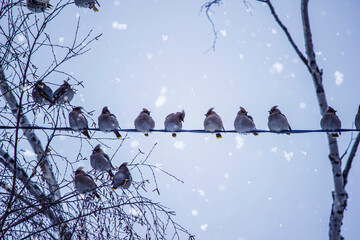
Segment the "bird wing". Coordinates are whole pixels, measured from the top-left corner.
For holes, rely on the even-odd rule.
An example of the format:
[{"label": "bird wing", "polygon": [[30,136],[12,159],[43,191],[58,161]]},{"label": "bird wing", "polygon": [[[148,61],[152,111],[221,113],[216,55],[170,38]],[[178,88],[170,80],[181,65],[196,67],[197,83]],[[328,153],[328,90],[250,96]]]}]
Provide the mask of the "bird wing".
[{"label": "bird wing", "polygon": [[56,99],[60,97],[62,95],[66,93],[67,89],[68,88],[64,86],[60,86],[54,93],[54,98],[56,98]]},{"label": "bird wing", "polygon": [[105,158],[109,161],[110,161],[110,159],[108,155],[104,153],[105,154],[103,154]]}]

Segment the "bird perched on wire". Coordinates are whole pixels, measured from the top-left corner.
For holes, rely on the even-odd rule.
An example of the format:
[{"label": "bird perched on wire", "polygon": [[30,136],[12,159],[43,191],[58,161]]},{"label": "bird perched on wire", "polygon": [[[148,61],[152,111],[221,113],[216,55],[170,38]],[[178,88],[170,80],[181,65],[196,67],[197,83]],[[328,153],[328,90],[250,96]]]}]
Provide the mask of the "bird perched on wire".
[{"label": "bird perched on wire", "polygon": [[110,178],[113,178],[114,176],[112,169],[114,169],[113,165],[111,164],[109,156],[106,154],[104,152],[100,147],[100,144],[99,144],[95,146],[90,157],[90,163],[92,168],[96,171],[104,172],[108,172],[110,176]]},{"label": "bird perched on wire", "polygon": [[209,109],[205,115],[206,117],[204,121],[204,130],[206,131],[213,132],[217,132],[216,134],[216,138],[218,139],[222,138],[222,135],[217,131],[221,131],[225,130],[220,116],[214,111],[213,112],[214,107],[213,107]]},{"label": "bird perched on wire", "polygon": [[108,132],[110,131],[114,132],[116,136],[118,139],[122,138],[121,134],[116,130],[114,130],[120,128],[119,124],[115,115],[110,112],[107,106],[105,106],[102,110],[102,112],[98,118],[98,125],[100,130],[104,132]]},{"label": "bird perched on wire", "polygon": [[[341,122],[339,118],[336,114],[336,109],[335,111],[332,107],[328,107],[327,111],[324,113],[320,122],[321,128],[328,131],[337,130],[341,129]],[[328,132],[328,134],[331,134],[333,138],[335,138],[339,137],[340,131],[339,133],[335,132]]]},{"label": "bird perched on wire", "polygon": [[[255,131],[256,129],[253,119],[251,116],[247,114],[248,112],[242,107],[240,107],[240,111],[238,111],[237,115],[234,122],[234,127],[237,132],[242,133],[246,133],[251,131]],[[259,133],[253,132],[253,133],[256,137],[258,134]]]},{"label": "bird perched on wire", "polygon": [[64,80],[64,83],[56,90],[55,91],[53,97],[54,95],[54,104],[49,106],[49,108],[54,105],[59,104],[61,104],[70,103],[70,102],[73,98],[75,93],[68,82]]},{"label": "bird perched on wire", "polygon": [[178,112],[169,114],[165,119],[164,123],[165,127],[166,130],[169,131],[173,132],[172,135],[172,137],[176,137],[177,136],[175,132],[181,130],[182,128],[182,122],[183,122],[185,117],[185,113],[183,109],[182,112]]},{"label": "bird perched on wire", "polygon": [[76,189],[80,194],[84,194],[88,192],[92,192],[95,196],[96,198],[100,200],[101,198],[96,191],[97,186],[92,177],[84,172],[83,169],[83,167],[79,167],[75,172],[75,181],[74,179]]},{"label": "bird perched on wire", "polygon": [[[291,130],[291,128],[285,115],[281,113],[281,112],[278,108],[278,106],[274,106],[270,109],[269,113],[268,122],[268,126],[270,130],[271,131],[276,132],[287,131]],[[290,135],[290,133],[285,133],[288,135]]]},{"label": "bird perched on wire", "polygon": [[82,111],[82,107],[78,106],[80,107],[74,107],[72,111],[69,114],[69,120],[70,128],[76,131],[81,131],[88,139],[92,139],[91,138],[88,131],[88,124],[87,120],[84,115]]},{"label": "bird perched on wire", "polygon": [[41,12],[45,12],[45,10],[50,9],[50,10],[52,9],[52,5],[48,2],[50,1],[33,0],[26,0],[26,6],[30,11],[38,13]]},{"label": "bird perched on wire", "polygon": [[98,12],[99,11],[96,7],[95,5],[97,4],[99,5],[97,1],[95,0],[75,0],[75,5],[79,7],[85,8],[89,8],[93,10],[94,12]]},{"label": "bird perched on wire", "polygon": [[134,122],[135,128],[138,131],[143,132],[145,136],[149,136],[149,131],[154,129],[155,127],[155,123],[151,116],[150,115],[150,111],[149,111],[145,108],[143,108],[143,109],[137,117]]},{"label": "bird perched on wire", "polygon": [[35,102],[42,105],[45,104],[52,104],[53,102],[53,93],[52,89],[45,84],[42,80],[38,80],[34,85],[33,92],[32,90],[32,95],[34,102]]},{"label": "bird perched on wire", "polygon": [[112,187],[111,188],[112,190],[116,190],[119,186],[120,187],[123,189],[128,189],[130,186],[133,180],[129,170],[127,166],[128,162],[124,162],[119,168],[113,179]]}]

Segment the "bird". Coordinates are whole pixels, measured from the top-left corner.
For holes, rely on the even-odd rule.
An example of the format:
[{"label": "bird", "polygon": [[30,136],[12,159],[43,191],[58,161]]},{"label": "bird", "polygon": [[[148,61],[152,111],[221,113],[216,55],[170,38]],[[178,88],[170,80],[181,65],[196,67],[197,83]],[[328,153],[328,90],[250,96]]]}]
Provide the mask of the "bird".
[{"label": "bird", "polygon": [[42,80],[38,80],[34,85],[33,92],[32,90],[32,95],[34,102],[35,102],[42,105],[45,104],[53,104],[53,93],[52,89],[45,84]]},{"label": "bird", "polygon": [[145,108],[143,108],[143,109],[137,117],[134,122],[135,128],[138,131],[143,132],[146,137],[150,135],[148,133],[151,129],[152,131],[155,127],[155,123],[151,116],[150,115],[150,111]]},{"label": "bird", "polygon": [[355,118],[355,125],[357,130],[360,130],[360,104],[358,110],[358,111]]},{"label": "bird", "polygon": [[176,137],[177,136],[175,132],[181,130],[182,128],[182,122],[184,122],[185,114],[184,110],[181,111],[183,112],[178,112],[169,114],[165,119],[164,123],[165,127],[165,130],[173,132],[172,135],[172,137]]},{"label": "bird", "polygon": [[48,2],[50,1],[33,0],[27,0],[26,3],[27,9],[33,12],[39,13],[40,12],[45,12],[45,10],[50,9],[50,10],[52,9],[52,5]]},{"label": "bird", "polygon": [[112,187],[111,188],[112,190],[116,190],[119,186],[120,187],[123,189],[128,189],[130,186],[133,180],[129,170],[127,166],[128,162],[124,162],[119,168],[113,179]]},{"label": "bird", "polygon": [[108,172],[110,176],[110,178],[113,178],[114,176],[112,169],[114,169],[113,165],[111,164],[109,156],[106,154],[104,152],[100,147],[101,145],[99,144],[95,146],[90,157],[90,164],[92,168],[96,171],[104,172]]},{"label": "bird", "polygon": [[98,2],[95,0],[75,0],[75,5],[79,7],[85,8],[89,8],[93,10],[94,12],[98,12],[99,11],[96,7],[95,4]]},{"label": "bird", "polygon": [[116,130],[113,130],[119,128],[120,128],[119,124],[115,115],[110,112],[107,106],[105,106],[104,108],[103,106],[102,112],[98,118],[98,125],[100,130],[104,132],[108,132],[110,131],[114,132],[116,136],[118,139],[122,138],[121,134]]},{"label": "bird", "polygon": [[[75,93],[68,82],[64,80],[64,82],[54,93],[54,104],[61,104],[70,103],[70,102],[73,98]],[[52,105],[50,105],[50,107],[54,105]]]},{"label": "bird", "polygon": [[95,196],[96,198],[100,200],[101,198],[96,191],[97,186],[92,177],[84,172],[83,169],[83,167],[79,167],[75,172],[75,181],[74,179],[76,189],[80,194],[84,194],[88,192],[92,192]]},{"label": "bird", "polygon": [[[334,130],[338,130],[341,129],[341,122],[339,118],[336,114],[336,110],[329,106],[327,110],[323,115],[321,120],[320,123],[322,130],[330,131]],[[331,134],[333,138],[335,138],[339,137],[340,131],[339,134],[335,132],[328,132],[328,134]]]},{"label": "bird", "polygon": [[[291,128],[285,115],[281,113],[281,112],[278,108],[278,106],[274,106],[270,109],[269,113],[268,122],[268,126],[270,130],[271,131],[278,132],[278,133],[282,131],[287,131],[291,130]],[[285,133],[288,135],[290,135],[290,133]]]},{"label": "bird", "polygon": [[82,111],[82,107],[78,106],[79,107],[74,107],[72,111],[69,114],[69,120],[70,128],[76,131],[81,131],[88,139],[92,139],[91,138],[88,131],[88,124],[87,120],[84,115]]},{"label": "bird", "polygon": [[[209,109],[205,115],[206,117],[204,121],[204,127],[205,131],[214,132],[221,131],[225,130],[220,116],[214,111],[213,112],[214,107],[213,107]],[[222,136],[219,132],[217,133],[216,134],[216,138],[218,139],[222,138]]]},{"label": "bird", "polygon": [[[251,131],[255,131],[256,129],[253,119],[251,116],[247,114],[248,112],[242,107],[240,107],[240,111],[238,111],[237,115],[234,122],[234,127],[237,132],[242,133],[246,133]],[[253,132],[253,133],[256,137],[258,134],[259,133]]]}]

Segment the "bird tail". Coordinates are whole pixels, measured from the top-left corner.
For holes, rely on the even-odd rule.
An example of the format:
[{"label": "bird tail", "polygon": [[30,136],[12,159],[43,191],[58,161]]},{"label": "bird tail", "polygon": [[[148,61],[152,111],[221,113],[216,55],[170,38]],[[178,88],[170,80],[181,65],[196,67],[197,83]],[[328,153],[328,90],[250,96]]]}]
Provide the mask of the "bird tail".
[{"label": "bird tail", "polygon": [[332,138],[338,138],[339,136],[339,134],[337,133],[332,133]]},{"label": "bird tail", "polygon": [[93,9],[94,12],[99,12],[99,11],[96,7],[95,5],[94,5],[89,8]]},{"label": "bird tail", "polygon": [[177,134],[176,133],[172,133],[172,137],[175,138],[176,138]]},{"label": "bird tail", "polygon": [[84,135],[89,139],[91,139],[90,134],[89,136],[88,130],[84,130],[86,131],[82,131],[83,136]]},{"label": "bird tail", "polygon": [[148,137],[150,135],[147,133],[145,133],[144,136]]},{"label": "bird tail", "polygon": [[93,193],[98,200],[102,199],[101,198],[95,190]]},{"label": "bird tail", "polygon": [[219,133],[216,133],[216,137],[217,139],[221,139],[222,137],[223,136]]},{"label": "bird tail", "polygon": [[51,103],[48,108],[47,110],[48,110],[52,107],[57,105],[55,103]]},{"label": "bird tail", "polygon": [[121,134],[117,131],[113,131],[115,134],[117,138],[118,139],[122,138]]},{"label": "bird tail", "polygon": [[111,180],[112,179],[114,178],[114,174],[113,174],[112,170],[108,170],[108,172],[110,176]]}]

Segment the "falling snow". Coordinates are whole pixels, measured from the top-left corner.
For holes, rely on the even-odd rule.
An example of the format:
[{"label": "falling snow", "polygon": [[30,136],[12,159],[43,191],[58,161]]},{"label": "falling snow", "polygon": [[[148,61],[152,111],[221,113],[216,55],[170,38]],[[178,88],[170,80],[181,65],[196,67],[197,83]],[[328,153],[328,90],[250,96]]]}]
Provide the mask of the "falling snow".
[{"label": "falling snow", "polygon": [[243,147],[245,139],[240,136],[237,135],[235,138],[236,146],[237,149],[241,149]]},{"label": "falling snow", "polygon": [[183,150],[186,144],[182,141],[175,141],[174,144],[173,144],[176,149],[179,149]]},{"label": "falling snow", "polygon": [[300,101],[299,106],[301,109],[305,109],[306,107],[306,103],[305,102],[301,102]]},{"label": "falling snow", "polygon": [[133,142],[132,140],[130,144],[132,148],[135,148],[139,146],[140,144],[138,140],[133,140]]},{"label": "falling snow", "polygon": [[191,212],[192,215],[196,217],[197,215],[198,217],[198,211],[196,209],[192,209]]},{"label": "falling snow", "polygon": [[334,73],[335,79],[335,84],[337,85],[341,85],[344,80],[344,74],[340,73],[342,72],[337,71]]},{"label": "falling snow", "polygon": [[287,161],[290,162],[294,155],[294,153],[292,152],[286,153],[288,152],[284,151],[284,156]]},{"label": "falling snow", "polygon": [[156,169],[158,171],[162,170],[163,169],[163,165],[160,163],[155,163]]},{"label": "falling snow", "polygon": [[200,195],[200,196],[204,197],[205,196],[205,192],[201,189],[197,189],[197,191]]},{"label": "falling snow", "polygon": [[115,29],[122,30],[126,30],[128,27],[128,25],[123,23],[119,23],[116,21],[115,20],[112,24],[112,27]]},{"label": "falling snow", "polygon": [[282,72],[284,67],[282,63],[278,62],[275,62],[270,69],[270,72],[271,74],[278,73],[278,74]]},{"label": "falling snow", "polygon": [[152,53],[148,52],[146,52],[146,56],[148,60],[149,60],[153,59],[154,55]]},{"label": "falling snow", "polygon": [[17,37],[19,42],[24,42],[25,41],[25,37],[22,35],[18,35]]},{"label": "falling snow", "polygon": [[28,149],[25,149],[24,151],[24,155],[27,157],[35,157],[36,155],[34,152]]},{"label": "falling snow", "polygon": [[270,29],[272,34],[277,34],[277,30],[273,28]]},{"label": "falling snow", "polygon": [[157,107],[160,107],[164,105],[166,101],[166,97],[161,95],[162,96],[159,96],[155,103],[156,108]]},{"label": "falling snow", "polygon": [[204,224],[200,226],[200,228],[202,231],[206,231],[206,230],[208,226],[208,224]]}]

